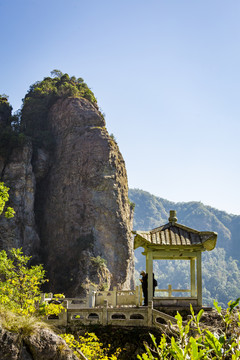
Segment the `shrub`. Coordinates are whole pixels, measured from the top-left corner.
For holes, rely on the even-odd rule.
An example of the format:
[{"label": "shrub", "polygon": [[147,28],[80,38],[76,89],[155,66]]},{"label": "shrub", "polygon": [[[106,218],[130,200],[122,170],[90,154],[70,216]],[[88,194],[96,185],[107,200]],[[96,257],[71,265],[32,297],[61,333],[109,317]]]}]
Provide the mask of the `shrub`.
[{"label": "shrub", "polygon": [[0,95],[0,155],[6,158],[8,158],[12,151],[14,147],[18,147],[23,145],[25,143],[26,139],[22,133],[20,133],[19,123],[20,121],[19,114],[15,115],[12,115],[12,108],[8,101],[7,95]]},{"label": "shrub", "polygon": [[141,356],[139,354],[137,358],[141,360],[168,359],[176,359],[181,360],[190,359],[194,360],[201,359],[229,359],[236,360],[240,358],[240,340],[239,335],[240,315],[238,311],[235,311],[240,299],[228,302],[228,307],[225,314],[215,300],[214,305],[221,318],[225,328],[219,333],[212,333],[207,329],[202,329],[200,326],[200,319],[203,313],[201,309],[197,316],[195,316],[192,306],[191,309],[192,318],[184,324],[181,315],[178,313],[175,317],[177,320],[177,334],[176,338],[172,336],[168,342],[166,335],[162,335],[159,343],[157,346],[156,338],[150,333],[154,348],[152,350],[146,343],[145,346],[147,352]]},{"label": "shrub", "polygon": [[11,249],[8,256],[5,250],[0,251],[0,304],[6,308],[17,314],[28,316],[36,315],[35,316],[54,314],[57,315],[64,310],[65,310],[62,305],[54,304],[41,303],[41,296],[40,289],[41,285],[48,281],[45,277],[45,271],[41,265],[39,265],[28,267],[28,263],[31,257],[23,255],[21,249]]},{"label": "shrub", "polygon": [[85,336],[79,336],[79,340],[75,340],[74,336],[70,334],[63,334],[61,335],[71,349],[73,349],[75,354],[78,356],[85,355],[83,356],[87,358],[87,360],[96,360],[100,359],[107,360],[116,360],[122,349],[118,348],[113,354],[110,355],[110,350],[111,346],[109,345],[108,344],[108,348],[103,348],[103,344],[99,342],[99,340],[97,336],[93,333],[86,333]]},{"label": "shrub", "polygon": [[10,218],[14,217],[15,211],[12,209],[14,208],[8,207],[6,208],[5,206],[9,199],[9,188],[5,186],[6,185],[2,182],[0,182],[0,216],[5,210],[5,217]]},{"label": "shrub", "polygon": [[99,268],[103,268],[107,266],[107,261],[103,258],[99,256],[95,257],[92,257],[90,258],[91,262],[97,266]]}]

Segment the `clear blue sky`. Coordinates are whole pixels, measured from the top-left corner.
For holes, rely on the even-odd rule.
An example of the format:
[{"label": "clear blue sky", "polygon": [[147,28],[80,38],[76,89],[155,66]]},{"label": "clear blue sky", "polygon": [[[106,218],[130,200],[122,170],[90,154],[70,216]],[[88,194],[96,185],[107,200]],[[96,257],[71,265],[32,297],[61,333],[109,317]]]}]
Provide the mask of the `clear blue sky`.
[{"label": "clear blue sky", "polygon": [[240,214],[240,101],[240,4],[239,0],[94,0],[0,0],[1,51],[0,56],[0,93],[6,93],[15,111],[21,107],[21,101],[31,84],[50,75],[51,70],[56,69],[83,78],[96,95],[100,107],[106,115],[107,127],[110,133],[114,133],[126,163],[130,188],[136,187],[172,201],[201,201],[205,204],[236,214]]}]

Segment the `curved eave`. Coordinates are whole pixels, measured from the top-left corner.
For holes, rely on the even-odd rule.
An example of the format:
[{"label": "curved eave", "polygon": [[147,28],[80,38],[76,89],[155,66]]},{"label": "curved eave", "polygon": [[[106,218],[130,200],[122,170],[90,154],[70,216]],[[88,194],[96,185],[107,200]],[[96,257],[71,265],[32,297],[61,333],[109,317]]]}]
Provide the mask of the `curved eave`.
[{"label": "curved eave", "polygon": [[148,248],[169,249],[184,249],[182,248],[189,249],[198,249],[201,251],[206,251],[204,250],[210,251],[214,249],[216,245],[217,239],[217,233],[213,232],[198,232],[201,238],[201,242],[189,245],[177,244],[168,245],[160,244],[162,245],[155,244],[151,242],[151,236],[150,232],[135,231],[131,232],[135,235],[134,240],[134,250],[140,247],[143,247],[144,249]]},{"label": "curved eave", "polygon": [[146,245],[151,245],[151,242],[139,234],[138,233],[137,231],[133,231],[135,232],[131,232],[135,235],[134,240],[134,250],[140,247],[142,247],[146,248],[148,246]]},{"label": "curved eave", "polygon": [[203,245],[206,250],[209,251],[213,250],[215,248],[217,240],[217,233],[214,232],[210,238],[203,242]]}]

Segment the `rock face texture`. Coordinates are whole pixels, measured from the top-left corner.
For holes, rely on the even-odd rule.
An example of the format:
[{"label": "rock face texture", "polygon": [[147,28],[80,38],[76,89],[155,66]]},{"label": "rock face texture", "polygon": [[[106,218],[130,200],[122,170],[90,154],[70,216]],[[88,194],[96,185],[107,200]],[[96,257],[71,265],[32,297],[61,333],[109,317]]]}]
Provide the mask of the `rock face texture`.
[{"label": "rock face texture", "polygon": [[42,147],[35,149],[33,154],[29,145],[20,151],[13,152],[10,159],[6,165],[2,166],[2,180],[12,188],[10,195],[12,199],[12,205],[17,213],[14,219],[9,220],[1,219],[0,226],[0,248],[8,248],[22,246],[24,251],[33,255],[42,262],[47,270],[47,276],[50,280],[49,287],[53,292],[63,292],[68,296],[79,296],[92,283],[101,282],[115,286],[121,289],[133,287],[133,246],[131,234],[132,216],[128,198],[128,188],[126,171],[124,161],[116,143],[109,135],[105,127],[105,122],[101,114],[88,100],[77,98],[65,98],[57,101],[51,109],[48,119],[55,143],[53,151],[48,152]]},{"label": "rock face texture", "polygon": [[0,360],[35,360],[33,359],[41,360],[77,360],[78,358],[69,347],[68,347],[63,339],[52,331],[48,329],[41,328],[37,329],[29,335],[22,336],[19,334],[8,331],[1,327],[0,328]]},{"label": "rock face texture", "polygon": [[14,218],[10,219],[5,219],[3,216],[0,220],[0,249],[4,249],[7,250],[13,248],[22,247],[26,255],[32,255],[34,260],[39,260],[39,238],[36,227],[34,212],[35,190],[35,177],[32,170],[31,160],[32,158],[32,147],[30,142],[22,148],[15,148],[7,162],[2,158],[0,156],[0,167],[1,181],[11,188],[10,194],[11,204],[14,208],[15,212]]}]

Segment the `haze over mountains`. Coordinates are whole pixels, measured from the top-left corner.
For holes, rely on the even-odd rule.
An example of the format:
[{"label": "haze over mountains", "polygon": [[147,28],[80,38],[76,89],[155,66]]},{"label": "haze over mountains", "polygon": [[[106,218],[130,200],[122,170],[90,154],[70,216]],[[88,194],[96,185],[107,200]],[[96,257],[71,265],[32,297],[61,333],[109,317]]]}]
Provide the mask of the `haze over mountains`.
[{"label": "haze over mountains", "polygon": [[[203,253],[203,302],[208,305],[211,305],[214,299],[218,300],[222,305],[226,306],[227,302],[240,296],[240,271],[239,267],[240,253],[240,216],[227,213],[205,205],[200,202],[181,202],[175,203],[162,198],[157,197],[145,191],[137,189],[129,189],[129,195],[130,201],[135,203],[135,209],[133,225],[133,230],[150,230],[168,222],[169,210],[176,210],[177,214],[178,222],[195,229],[203,231],[214,231],[218,233],[218,239],[216,249],[210,252]],[[189,284],[189,266],[188,262],[182,261],[156,261],[154,269],[160,288],[165,288],[169,283],[175,288],[188,288]],[[145,267],[144,258],[141,254],[141,250],[136,250],[135,255],[137,259],[136,270],[136,277],[138,280],[140,270]]]}]

